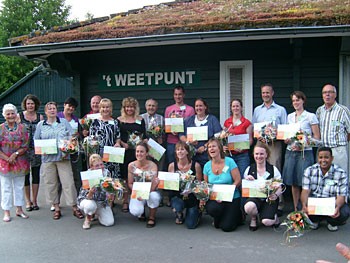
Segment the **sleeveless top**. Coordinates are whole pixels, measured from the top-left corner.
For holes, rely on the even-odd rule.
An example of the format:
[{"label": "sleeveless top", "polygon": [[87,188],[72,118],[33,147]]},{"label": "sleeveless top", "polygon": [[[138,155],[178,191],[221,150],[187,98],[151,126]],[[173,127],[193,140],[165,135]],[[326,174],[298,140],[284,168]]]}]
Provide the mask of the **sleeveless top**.
[{"label": "sleeveless top", "polygon": [[[196,175],[196,171],[195,166],[196,162],[192,160],[191,168],[192,174],[192,175]],[[178,166],[178,165],[176,160],[175,158],[174,165],[174,171],[176,172],[178,169],[179,171]]]},{"label": "sleeveless top", "polygon": [[[270,164],[267,161],[266,164],[266,170],[269,174],[270,175],[266,178],[264,179],[268,180],[274,178],[274,166]],[[256,180],[257,178],[257,168],[256,163],[252,163],[254,164],[251,164],[249,169],[248,174],[253,176]]]}]

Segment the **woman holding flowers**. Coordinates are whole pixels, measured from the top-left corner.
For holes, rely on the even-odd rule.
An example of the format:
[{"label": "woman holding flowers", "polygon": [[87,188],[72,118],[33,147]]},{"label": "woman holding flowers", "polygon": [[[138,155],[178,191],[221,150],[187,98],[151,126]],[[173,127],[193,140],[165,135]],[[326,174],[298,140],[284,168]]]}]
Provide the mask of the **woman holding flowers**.
[{"label": "woman holding flowers", "polygon": [[[39,210],[39,207],[37,203],[37,198],[39,190],[41,157],[41,156],[35,154],[34,149],[34,142],[33,138],[37,124],[45,118],[37,112],[40,106],[40,100],[34,95],[29,94],[24,97],[21,106],[24,111],[19,113],[18,115],[20,123],[25,125],[29,134],[29,147],[27,152],[27,156],[30,162],[31,174],[29,171],[25,176],[25,181],[24,185],[26,201],[26,211]],[[30,173],[32,178],[31,187],[30,186]],[[31,193],[30,188],[32,188],[32,196]]]},{"label": "woman holding flowers", "polygon": [[314,157],[311,145],[313,143],[309,140],[319,140],[320,136],[319,123],[316,115],[305,110],[304,108],[306,101],[306,97],[304,93],[300,91],[294,91],[291,95],[292,104],[295,110],[295,112],[288,114],[288,124],[300,125],[300,129],[294,138],[285,139],[285,143],[288,144],[285,155],[285,159],[282,176],[285,184],[291,186],[292,194],[293,198],[294,210],[297,211],[297,208],[300,198],[303,174],[305,169],[314,163]]},{"label": "woman holding flowers", "polygon": [[[209,113],[209,108],[207,103],[203,98],[198,98],[195,102],[195,112],[196,114],[186,119],[184,123],[184,132],[179,135],[180,140],[186,142],[190,144],[194,147],[194,151],[193,160],[198,163],[203,167],[208,160],[207,147],[207,143],[210,138],[214,137],[214,134],[222,131],[221,126],[217,118],[213,115]],[[208,140],[194,140],[190,138],[187,133],[187,128],[192,127],[201,127],[204,126],[208,126],[207,134]]]},{"label": "woman holding flowers", "polygon": [[[112,210],[108,203],[110,195],[99,186],[95,186],[89,189],[81,188],[77,200],[79,209],[84,212],[85,216],[85,220],[83,224],[83,229],[90,229],[92,220],[94,215],[96,215],[101,225],[108,226],[112,226],[114,223],[114,218]],[[89,164],[90,170],[96,170],[101,169],[104,177],[111,175],[108,170],[104,166],[101,156],[97,154],[92,154],[89,159]]]},{"label": "woman holding flowers", "polygon": [[[241,179],[238,168],[233,159],[225,156],[222,145],[217,138],[213,138],[208,141],[208,153],[210,160],[205,164],[203,172],[205,182],[212,184],[233,184],[238,188],[241,184]],[[206,209],[209,215],[214,218],[214,228],[220,228],[226,232],[235,230],[242,222],[242,213],[240,208],[241,198],[239,191],[235,190],[232,202],[209,200],[206,204]],[[201,205],[203,205],[204,201],[201,201]]]},{"label": "woman holding flowers", "polygon": [[[259,213],[261,220],[262,224],[266,226],[279,226],[279,219],[277,215],[278,202],[279,202],[278,196],[282,194],[281,183],[280,181],[278,184],[273,186],[272,191],[267,190],[267,198],[248,198],[244,207],[245,212],[250,216],[251,220],[249,228],[251,231],[255,231],[258,229],[257,220],[257,216]],[[246,169],[244,173],[244,178],[247,180],[257,180],[261,182],[264,187],[264,193],[267,180],[273,180],[277,181],[281,179],[281,175],[277,168],[267,162],[270,152],[268,146],[262,142],[258,142],[254,148],[253,154],[255,162]]]},{"label": "woman holding flowers", "polygon": [[[249,134],[249,142],[251,146],[253,143],[253,127],[251,122],[243,116],[243,102],[239,99],[233,99],[231,102],[231,106],[232,116],[227,119],[224,123],[224,127],[227,136],[230,135],[234,135]],[[245,170],[250,164],[249,149],[235,149],[230,151],[230,155],[236,163],[240,172],[241,178],[243,178],[243,174]],[[225,145],[224,150],[228,152],[228,149]]]},{"label": "woman holding flowers", "polygon": [[[54,221],[61,218],[61,211],[59,205],[60,201],[58,192],[59,186],[59,181],[61,182],[63,195],[64,194],[67,205],[71,205],[73,209],[73,215],[81,220],[84,217],[77,207],[76,202],[77,193],[75,188],[72,169],[70,161],[70,156],[65,155],[62,151],[58,149],[56,154],[48,154],[42,155],[42,173],[45,184],[46,195],[49,202],[54,205],[55,209],[53,216]],[[73,130],[67,121],[63,118],[57,118],[57,106],[56,102],[48,102],[45,106],[45,112],[47,119],[38,123],[34,136],[34,140],[47,139],[55,139],[57,142],[73,135]]]},{"label": "woman holding flowers", "polygon": [[[117,120],[113,119],[112,114],[113,105],[111,99],[104,98],[99,102],[100,114],[100,119],[94,119],[91,124],[89,134],[93,137],[97,139],[99,144],[99,152],[102,157],[103,153],[104,146],[121,147],[120,133],[119,124]],[[116,178],[120,177],[120,170],[119,163],[110,162],[106,162],[105,165],[111,174],[111,178]]]},{"label": "woman holding flowers", "polygon": [[10,211],[13,205],[12,200],[14,196],[14,204],[16,207],[16,215],[21,218],[26,219],[29,217],[23,212],[22,207],[24,204],[24,190],[23,192],[25,176],[29,171],[29,163],[26,154],[28,146],[29,137],[26,128],[23,124],[17,124],[16,120],[17,118],[17,108],[12,104],[4,104],[2,114],[6,121],[0,125],[0,170],[1,192],[1,206],[4,211],[3,222],[11,222]]},{"label": "woman holding flowers", "polygon": [[133,215],[138,217],[140,221],[146,221],[145,212],[145,205],[149,206],[149,215],[146,227],[151,228],[156,225],[156,212],[158,207],[160,203],[161,197],[157,189],[159,181],[157,176],[158,170],[157,165],[153,162],[147,159],[149,150],[148,145],[144,142],[139,142],[136,147],[135,151],[136,159],[135,161],[129,163],[128,168],[128,185],[130,190],[132,190],[134,182],[152,182],[148,201],[140,198],[136,199],[130,199],[130,213]]},{"label": "woman holding flowers", "polygon": [[[183,211],[185,207],[186,209],[185,223],[188,229],[192,229],[196,228],[199,223],[201,214],[198,207],[199,203],[195,196],[191,193],[189,194],[184,192],[185,190],[180,188],[180,191],[169,191],[169,197],[173,211],[175,214],[175,224],[183,224],[184,219],[183,216]],[[175,146],[175,162],[169,164],[168,171],[171,172],[178,172],[180,175],[180,186],[182,185],[185,187],[189,184],[191,184],[193,180],[202,181],[202,170],[200,164],[192,160],[191,159],[191,155],[189,147],[185,142],[179,141]],[[183,192],[183,195],[179,193]]]},{"label": "woman holding flowers", "polygon": [[[139,114],[139,103],[135,98],[131,97],[123,98],[121,110],[121,114],[118,118],[120,124],[121,140],[121,146],[125,148],[125,155],[124,162],[121,166],[121,175],[124,180],[128,177],[128,167],[129,163],[135,160],[135,153],[136,145],[143,140],[146,139],[146,129],[145,122]],[[127,201],[127,198],[125,198],[122,209],[123,212],[128,212],[129,210]]]}]

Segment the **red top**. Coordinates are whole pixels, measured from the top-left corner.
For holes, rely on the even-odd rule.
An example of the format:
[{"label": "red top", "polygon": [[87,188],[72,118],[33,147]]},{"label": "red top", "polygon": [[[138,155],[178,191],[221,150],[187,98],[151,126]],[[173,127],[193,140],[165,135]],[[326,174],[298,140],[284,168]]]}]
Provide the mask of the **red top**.
[{"label": "red top", "polygon": [[[233,119],[231,115],[224,123],[224,127],[229,128],[228,132],[234,135],[245,134],[247,133],[247,129],[252,123],[247,119],[243,116],[240,119],[240,123],[233,123]],[[244,152],[248,152],[248,150],[245,150],[241,152],[231,151],[232,154],[239,154]]]}]

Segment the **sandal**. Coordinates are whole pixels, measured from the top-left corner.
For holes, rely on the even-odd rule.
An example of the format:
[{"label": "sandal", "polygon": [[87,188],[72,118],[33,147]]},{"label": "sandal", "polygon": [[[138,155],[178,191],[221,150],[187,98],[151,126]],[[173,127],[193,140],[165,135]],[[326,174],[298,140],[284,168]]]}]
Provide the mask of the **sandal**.
[{"label": "sandal", "polygon": [[31,208],[36,211],[40,209],[39,206],[35,205]]},{"label": "sandal", "polygon": [[6,213],[3,218],[3,221],[6,222],[10,222],[11,220],[11,219],[10,215],[6,215]]},{"label": "sandal", "polygon": [[79,219],[83,219],[84,217],[84,216],[79,209],[77,209],[73,211],[73,215]]},{"label": "sandal", "polygon": [[257,222],[257,218],[253,219],[252,218],[249,226],[249,230],[254,232],[255,231],[258,229]]},{"label": "sandal", "polygon": [[175,213],[176,215],[175,223],[178,225],[184,224],[183,223],[183,213],[181,212],[177,213]]},{"label": "sandal", "polygon": [[54,211],[53,215],[53,219],[55,220],[59,220],[61,217],[61,212],[59,211]]},{"label": "sandal", "polygon": [[24,219],[28,219],[30,217],[24,213],[23,214],[23,210],[22,212],[16,212],[16,216],[20,217]]},{"label": "sandal", "polygon": [[139,217],[138,216],[138,220],[142,222],[145,222],[146,221],[146,217],[145,212]]},{"label": "sandal", "polygon": [[156,224],[156,223],[155,219],[149,218],[146,226],[148,228],[153,228]]},{"label": "sandal", "polygon": [[124,213],[128,213],[129,211],[129,204],[127,203],[123,203],[122,212]]}]

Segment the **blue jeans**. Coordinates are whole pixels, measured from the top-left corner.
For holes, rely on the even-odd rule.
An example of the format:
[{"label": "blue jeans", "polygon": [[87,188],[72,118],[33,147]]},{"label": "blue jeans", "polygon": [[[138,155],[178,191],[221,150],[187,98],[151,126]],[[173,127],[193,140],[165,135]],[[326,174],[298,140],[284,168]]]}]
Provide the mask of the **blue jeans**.
[{"label": "blue jeans", "polygon": [[248,151],[243,153],[237,154],[236,155],[232,155],[232,159],[234,160],[237,165],[242,179],[244,178],[244,173],[246,169],[250,164],[250,160]]},{"label": "blue jeans", "polygon": [[[197,227],[199,223],[201,214],[197,205],[195,206],[186,208],[185,221],[185,223],[188,229],[193,229]],[[181,197],[175,196],[171,199],[171,206],[175,211],[175,213],[182,213],[185,208],[185,204],[184,200]]]},{"label": "blue jeans", "polygon": [[168,143],[166,149],[167,158],[168,164],[169,164],[175,161],[175,144]]}]

